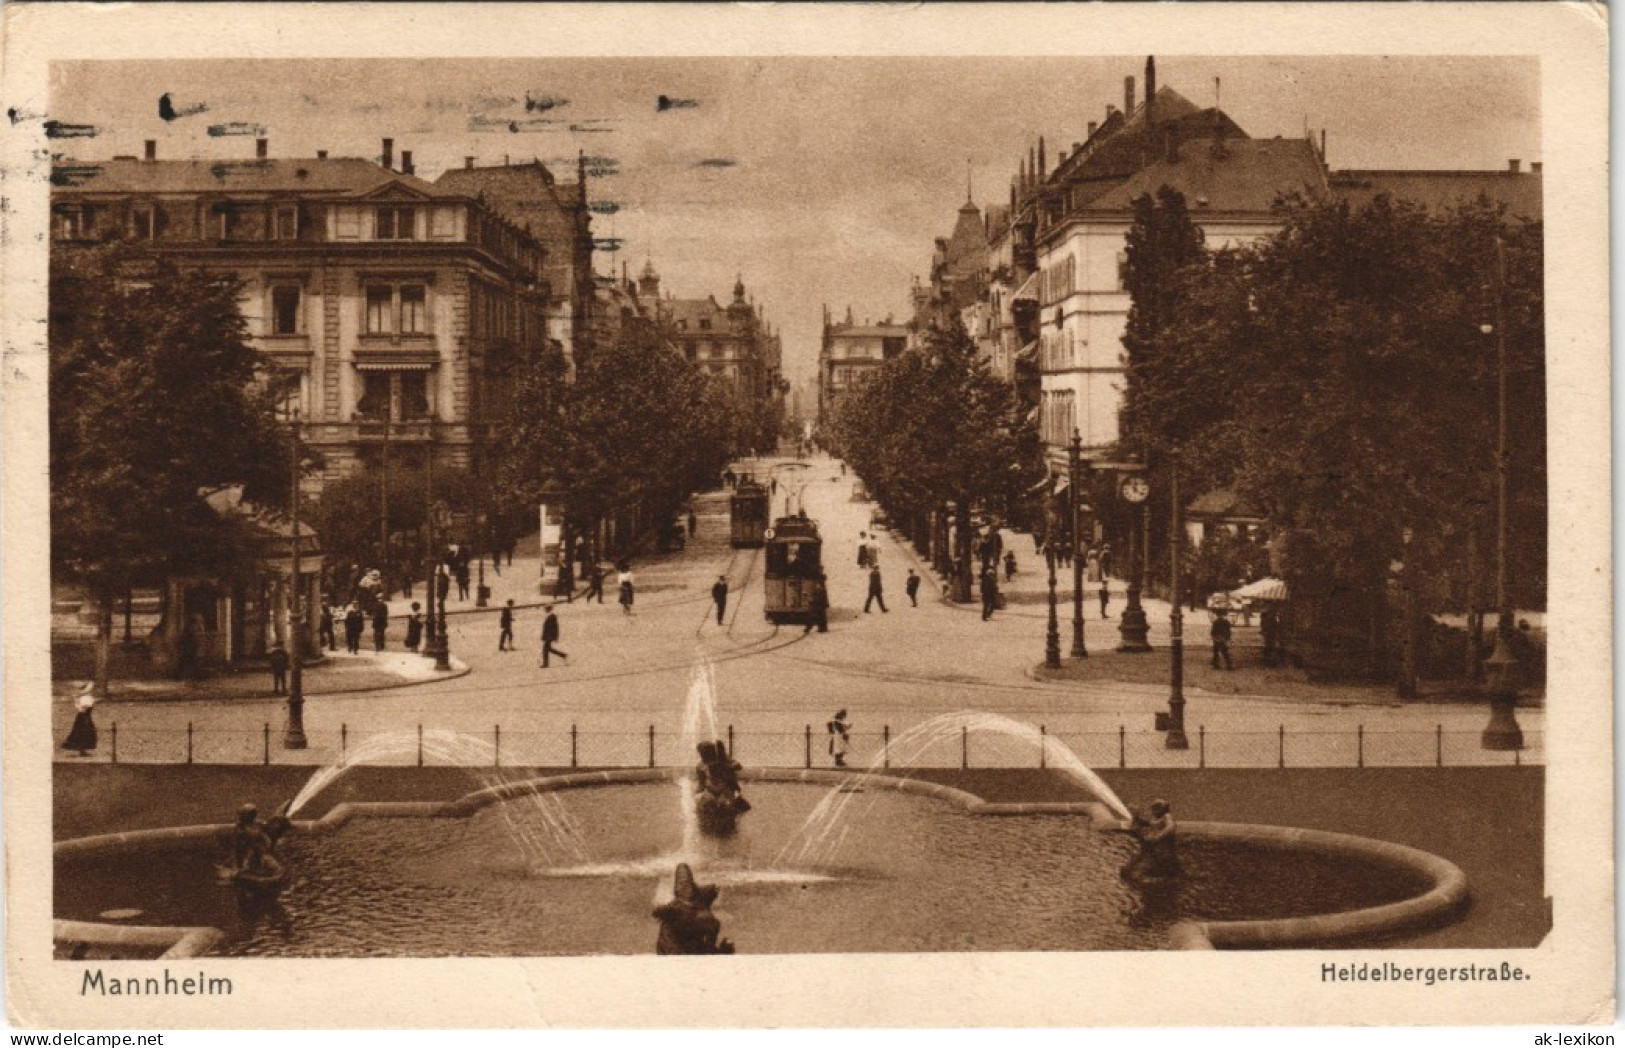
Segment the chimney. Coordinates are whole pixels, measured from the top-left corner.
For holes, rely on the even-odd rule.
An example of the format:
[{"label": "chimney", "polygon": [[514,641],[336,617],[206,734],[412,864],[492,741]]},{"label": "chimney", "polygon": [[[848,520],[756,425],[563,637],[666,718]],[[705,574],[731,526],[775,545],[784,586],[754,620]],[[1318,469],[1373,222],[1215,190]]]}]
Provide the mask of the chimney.
[{"label": "chimney", "polygon": [[392,138],[382,138],[382,166],[388,169],[393,169],[394,157],[393,147],[394,143]]},{"label": "chimney", "polygon": [[1038,144],[1038,176],[1041,181],[1046,178],[1047,170],[1045,140],[1041,135]]},{"label": "chimney", "polygon": [[1135,106],[1135,79],[1132,75],[1124,78],[1124,111],[1126,115],[1132,113]]},{"label": "chimney", "polygon": [[1091,140],[1095,135],[1099,126],[1097,121],[1089,121],[1087,125],[1088,135]]},{"label": "chimney", "polygon": [[1543,169],[1543,163],[1539,161],[1534,161],[1530,163],[1530,171],[1534,174],[1541,174]]},{"label": "chimney", "polygon": [[145,140],[144,147],[144,156],[147,161],[152,161],[157,159],[157,144],[156,140]]},{"label": "chimney", "polygon": [[1521,163],[1520,159],[1509,159],[1507,169],[1509,173],[1518,173],[1521,167]]},{"label": "chimney", "polygon": [[1156,93],[1156,82],[1154,56],[1148,56],[1146,61],[1145,72],[1146,101],[1148,109],[1153,106]]},{"label": "chimney", "polygon": [[414,169],[412,159],[412,151],[404,150],[401,153],[401,173],[408,175],[414,175]]},{"label": "chimney", "polygon": [[465,169],[472,170],[475,165],[475,156],[464,156],[465,165]]},{"label": "chimney", "polygon": [[317,150],[316,156],[318,160],[324,160],[328,158],[328,151],[324,149],[325,150]]},{"label": "chimney", "polygon": [[268,156],[268,138],[256,138],[256,158],[265,160]]}]

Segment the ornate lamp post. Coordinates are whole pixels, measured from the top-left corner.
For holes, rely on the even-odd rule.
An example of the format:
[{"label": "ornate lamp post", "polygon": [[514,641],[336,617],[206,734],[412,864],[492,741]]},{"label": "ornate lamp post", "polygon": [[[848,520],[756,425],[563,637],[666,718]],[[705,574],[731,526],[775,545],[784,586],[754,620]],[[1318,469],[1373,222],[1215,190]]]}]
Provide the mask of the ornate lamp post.
[{"label": "ornate lamp post", "polygon": [[[1136,522],[1131,520],[1129,527],[1130,548],[1127,604],[1120,620],[1119,632],[1122,639],[1117,651],[1124,653],[1143,653],[1152,650],[1148,640],[1148,621],[1141,602],[1141,562],[1149,558],[1149,547],[1139,551],[1139,560],[1136,560]],[[1123,479],[1119,489],[1120,496],[1132,506],[1139,506],[1142,517],[1148,513],[1146,502],[1151,488],[1143,475],[1131,474]]]},{"label": "ornate lamp post", "polygon": [[1513,616],[1507,585],[1509,526],[1509,473],[1507,371],[1504,309],[1505,285],[1505,254],[1503,240],[1496,238],[1496,319],[1492,330],[1488,325],[1481,329],[1487,335],[1493,332],[1497,341],[1498,400],[1497,477],[1498,524],[1497,529],[1497,569],[1496,580],[1498,613],[1495,650],[1486,663],[1489,673],[1487,688],[1491,717],[1481,736],[1482,748],[1494,750],[1517,750],[1523,748],[1523,734],[1514,714],[1517,697],[1517,660],[1512,648]]},{"label": "ornate lamp post", "polygon": [[1073,632],[1071,654],[1073,658],[1087,658],[1083,612],[1083,582],[1084,552],[1081,519],[1082,503],[1080,493],[1083,472],[1090,466],[1082,457],[1081,433],[1075,429],[1069,448],[1069,478],[1073,547]]},{"label": "ornate lamp post", "polygon": [[288,697],[288,718],[283,740],[284,748],[292,750],[307,749],[308,743],[302,720],[304,700],[302,691],[303,619],[300,599],[302,586],[300,520],[300,465],[299,410],[295,407],[290,410],[290,505],[291,527],[291,580],[289,600],[289,637],[290,675]]},{"label": "ornate lamp post", "polygon": [[1045,666],[1049,669],[1060,669],[1062,665],[1058,621],[1056,557],[1053,539],[1056,521],[1052,497],[1047,511],[1045,547],[1044,552],[1048,568],[1048,612],[1045,649]]},{"label": "ornate lamp post", "polygon": [[1181,586],[1183,534],[1183,522],[1179,491],[1177,457],[1171,460],[1171,573],[1170,596],[1171,605],[1170,628],[1170,687],[1167,734],[1164,748],[1180,750],[1190,749],[1184,726],[1185,699],[1183,695],[1183,620]]},{"label": "ornate lamp post", "polygon": [[[438,626],[431,638],[425,654],[434,658],[436,671],[447,671],[451,670],[449,646],[449,631],[447,627],[446,596],[450,585],[442,586],[442,576],[449,574],[450,566],[446,564],[443,548],[437,554],[431,573],[432,585],[429,595],[432,622],[437,616]],[[449,513],[444,503],[435,503],[431,511],[435,530],[442,530],[448,522]],[[438,601],[438,616],[433,612]]]}]

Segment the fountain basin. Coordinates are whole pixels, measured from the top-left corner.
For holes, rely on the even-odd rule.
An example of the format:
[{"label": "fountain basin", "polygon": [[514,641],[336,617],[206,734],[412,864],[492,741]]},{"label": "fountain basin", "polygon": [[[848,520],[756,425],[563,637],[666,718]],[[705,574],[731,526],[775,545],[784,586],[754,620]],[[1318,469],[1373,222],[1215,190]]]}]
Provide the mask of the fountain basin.
[{"label": "fountain basin", "polygon": [[[1181,836],[1193,888],[1140,894],[1115,876],[1131,847],[1122,837],[1089,832],[1103,810],[1096,804],[991,804],[953,787],[899,776],[815,770],[763,770],[744,775],[756,809],[742,820],[742,840],[700,860],[695,873],[724,887],[717,912],[743,952],[1311,947],[1380,936],[1449,919],[1466,899],[1466,879],[1453,864],[1414,849],[1345,835],[1276,827],[1182,823]],[[649,952],[653,943],[652,897],[675,863],[673,770],[628,769],[501,784],[446,803],[346,803],[317,820],[295,823],[303,833],[289,839],[296,876],[289,900],[291,930],[282,936],[227,926],[212,946],[227,953],[456,955]],[[58,844],[58,940],[93,942],[95,922],[73,920],[119,905],[136,905],[186,928],[231,923],[184,872],[206,864],[228,826],[197,826],[86,838]],[[500,820],[515,813],[505,803],[540,793],[559,794],[593,841],[594,860],[525,869],[507,849]],[[814,862],[798,862],[791,846],[817,802],[834,785],[861,790],[845,820],[853,839]],[[472,927],[465,911],[493,915],[489,927],[460,938],[436,925]],[[402,883],[378,875],[379,865],[407,871]]]}]

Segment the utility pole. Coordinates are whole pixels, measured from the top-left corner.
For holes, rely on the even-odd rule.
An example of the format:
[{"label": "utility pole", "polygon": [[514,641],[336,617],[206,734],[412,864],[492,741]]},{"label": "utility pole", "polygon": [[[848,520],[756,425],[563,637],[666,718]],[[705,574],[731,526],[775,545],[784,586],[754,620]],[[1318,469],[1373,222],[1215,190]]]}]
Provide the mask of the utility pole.
[{"label": "utility pole", "polygon": [[1180,750],[1190,749],[1184,723],[1185,699],[1183,693],[1183,617],[1181,588],[1183,532],[1183,523],[1179,489],[1177,452],[1171,459],[1170,482],[1171,505],[1170,552],[1171,571],[1170,594],[1171,607],[1170,626],[1170,688],[1167,735],[1164,748]]},{"label": "utility pole", "polygon": [[1075,429],[1069,448],[1069,486],[1071,490],[1071,501],[1073,548],[1073,629],[1071,657],[1081,659],[1088,657],[1083,616],[1083,589],[1085,550],[1081,519],[1081,493],[1082,475],[1087,466],[1081,458],[1082,448],[1081,433]]},{"label": "utility pole", "polygon": [[1523,734],[1514,714],[1517,697],[1517,660],[1513,648],[1513,614],[1507,582],[1508,571],[1510,454],[1508,440],[1508,398],[1505,321],[1505,252],[1503,240],[1498,236],[1495,241],[1496,257],[1495,333],[1497,341],[1498,399],[1497,478],[1498,521],[1496,590],[1498,614],[1495,649],[1486,664],[1489,670],[1488,690],[1492,716],[1481,737],[1482,748],[1494,750],[1518,750],[1523,748]]},{"label": "utility pole", "polygon": [[290,672],[288,703],[288,719],[283,741],[284,749],[305,750],[308,744],[302,720],[304,702],[302,688],[303,638],[303,619],[300,599],[302,582],[300,519],[301,489],[301,472],[299,430],[300,421],[298,407],[290,411],[290,461],[291,581],[289,595],[289,638]]}]

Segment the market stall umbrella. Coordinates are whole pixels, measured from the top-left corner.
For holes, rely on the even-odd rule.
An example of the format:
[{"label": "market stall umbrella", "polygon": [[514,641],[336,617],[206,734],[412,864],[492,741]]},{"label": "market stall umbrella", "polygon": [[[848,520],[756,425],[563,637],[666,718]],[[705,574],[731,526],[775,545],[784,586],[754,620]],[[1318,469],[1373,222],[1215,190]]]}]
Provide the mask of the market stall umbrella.
[{"label": "market stall umbrella", "polygon": [[1230,592],[1231,597],[1243,600],[1270,602],[1284,602],[1288,600],[1288,586],[1284,580],[1266,577],[1255,581]]}]

